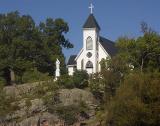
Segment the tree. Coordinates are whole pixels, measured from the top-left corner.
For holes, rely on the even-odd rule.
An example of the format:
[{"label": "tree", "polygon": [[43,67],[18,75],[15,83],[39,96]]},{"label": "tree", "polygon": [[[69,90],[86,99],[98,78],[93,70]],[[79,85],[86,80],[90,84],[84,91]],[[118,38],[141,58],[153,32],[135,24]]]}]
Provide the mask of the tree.
[{"label": "tree", "polygon": [[[62,74],[65,73],[65,60],[64,56],[62,52],[62,48],[72,48],[73,46],[65,36],[69,29],[67,23],[60,19],[52,20],[54,19],[49,18],[44,22],[40,23],[40,25],[36,26],[32,18],[28,15],[22,15],[22,16],[17,12],[10,12],[12,13],[4,14],[0,14],[0,71],[2,75],[6,80],[8,84],[12,84],[16,83],[18,77],[22,78],[23,75],[27,70],[32,70],[36,69],[41,72],[43,73],[47,73],[52,76],[54,75],[55,67],[55,62],[57,58],[61,61],[61,68]],[[20,84],[22,82],[21,78]]]},{"label": "tree", "polygon": [[160,65],[160,35],[147,26],[146,22],[141,24],[141,29],[143,33],[143,36],[141,36],[136,39],[130,39],[126,37],[122,37],[118,39],[117,44],[118,49],[119,47],[119,55],[130,64],[134,66],[134,67],[139,69],[139,67],[142,73],[144,69],[145,68],[154,70],[156,69],[160,70],[159,63]]},{"label": "tree", "polygon": [[139,58],[138,58],[140,66],[141,71],[143,71],[143,68],[146,68],[148,66],[153,67],[150,69],[158,68],[160,71],[159,62],[158,60],[160,56],[160,35],[152,30],[151,28],[148,28],[147,24],[143,23],[142,24],[142,30],[144,34],[143,37],[139,37],[137,40],[137,55],[139,55]]},{"label": "tree", "polygon": [[[109,101],[106,101],[105,106],[106,104],[106,116],[104,120],[106,120],[106,126],[110,125],[111,126],[133,126],[137,125],[140,126],[158,126],[160,121],[159,115],[160,109],[159,110],[160,102],[159,96],[160,88],[159,84],[160,82],[160,76],[159,72],[160,70],[159,63],[160,35],[155,32],[145,24],[142,24],[142,30],[144,34],[136,39],[130,39],[127,37],[120,38],[118,41],[117,46],[119,48],[119,52],[117,56],[112,58],[108,63],[108,71],[106,68],[103,74],[107,83],[106,84],[109,90],[105,90],[105,94],[110,97]],[[130,68],[133,64],[134,68],[132,71]],[[115,88],[117,90],[111,90]]]},{"label": "tree", "polygon": [[15,82],[15,74],[22,74],[26,69],[27,68],[31,67],[32,63],[32,56],[31,58],[32,51],[31,51],[34,47],[34,43],[36,40],[32,38],[34,38],[35,28],[35,24],[31,17],[27,15],[20,16],[18,12],[13,12],[9,13],[7,15],[3,14],[0,15],[0,60],[0,67],[1,71],[3,71],[5,78],[8,79],[8,82],[14,84]]},{"label": "tree", "polygon": [[[120,86],[120,82],[123,81],[124,77],[129,73],[130,69],[127,62],[126,63],[126,59],[125,61],[121,56],[117,55],[118,56],[113,57],[110,59],[103,60],[101,63],[105,66],[104,67],[101,72],[101,77],[102,75],[103,81],[101,82],[105,83],[102,85],[106,85],[104,87],[105,94],[104,92],[105,95],[105,98],[106,102],[109,102],[112,97],[114,97],[116,93],[117,88]],[[105,64],[107,65],[104,65]]]},{"label": "tree", "polygon": [[60,60],[61,64],[60,68],[62,73],[62,74],[66,72],[65,63],[65,59],[62,50],[63,46],[65,48],[73,48],[73,44],[70,43],[68,39],[66,39],[64,34],[66,34],[69,30],[68,24],[61,19],[57,19],[53,20],[52,18],[47,18],[45,22],[41,22],[39,26],[39,28],[41,35],[41,40],[43,41],[45,52],[43,52],[44,54],[39,57],[37,57],[36,62],[36,67],[42,72],[49,72],[50,75],[53,75],[55,70],[55,62],[57,58]]}]

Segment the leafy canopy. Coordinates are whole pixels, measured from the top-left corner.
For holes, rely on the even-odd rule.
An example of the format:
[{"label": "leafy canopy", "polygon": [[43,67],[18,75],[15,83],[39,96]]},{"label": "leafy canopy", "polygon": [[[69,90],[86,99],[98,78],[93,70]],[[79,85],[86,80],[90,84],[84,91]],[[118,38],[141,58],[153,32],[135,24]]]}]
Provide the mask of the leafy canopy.
[{"label": "leafy canopy", "polygon": [[42,22],[37,26],[31,16],[27,15],[20,15],[19,12],[10,12],[12,13],[4,14],[0,14],[0,69],[1,77],[5,78],[8,83],[10,83],[18,81],[17,78],[22,78],[25,72],[27,71],[31,71],[36,69],[40,72],[44,73],[48,73],[48,75],[54,75],[55,67],[55,62],[57,58],[60,60],[61,64],[61,68],[62,74],[66,72],[65,65],[65,59],[62,50],[62,48],[72,48],[73,46],[65,36],[65,35],[69,30],[68,24],[62,19],[55,19],[55,20],[51,18],[46,19],[46,21]]}]

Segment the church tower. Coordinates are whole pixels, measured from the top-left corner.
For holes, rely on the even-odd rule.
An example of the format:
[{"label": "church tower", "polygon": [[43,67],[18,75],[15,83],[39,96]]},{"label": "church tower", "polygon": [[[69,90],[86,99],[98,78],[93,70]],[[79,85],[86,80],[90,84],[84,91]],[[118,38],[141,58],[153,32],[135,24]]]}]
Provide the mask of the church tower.
[{"label": "church tower", "polygon": [[100,28],[92,12],[93,5],[91,3],[91,13],[83,26],[83,50],[85,55],[84,56],[84,57],[81,62],[83,62],[80,64],[83,64],[82,69],[88,70],[86,71],[89,73],[94,73],[98,72],[98,60],[97,62],[98,56],[98,46],[99,34]]}]

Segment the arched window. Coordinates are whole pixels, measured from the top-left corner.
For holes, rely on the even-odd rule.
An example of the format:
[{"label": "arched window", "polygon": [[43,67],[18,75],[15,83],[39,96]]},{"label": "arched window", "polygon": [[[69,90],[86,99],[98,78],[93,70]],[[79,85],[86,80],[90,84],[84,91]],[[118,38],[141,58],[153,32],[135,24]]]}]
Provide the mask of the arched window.
[{"label": "arched window", "polygon": [[93,68],[93,63],[90,61],[89,60],[86,64],[86,68]]},{"label": "arched window", "polygon": [[88,50],[92,50],[93,48],[93,42],[91,37],[88,37],[86,41],[86,49]]}]

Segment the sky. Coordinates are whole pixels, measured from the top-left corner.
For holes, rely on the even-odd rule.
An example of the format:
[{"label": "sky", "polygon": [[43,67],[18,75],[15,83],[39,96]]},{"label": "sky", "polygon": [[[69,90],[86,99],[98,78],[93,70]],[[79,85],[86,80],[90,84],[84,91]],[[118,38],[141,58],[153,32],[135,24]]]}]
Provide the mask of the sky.
[{"label": "sky", "polygon": [[65,20],[68,24],[70,29],[66,36],[74,45],[74,49],[63,49],[63,51],[67,60],[70,55],[78,53],[82,47],[82,27],[90,13],[89,6],[91,2],[94,6],[93,13],[101,28],[100,34],[104,37],[113,41],[116,41],[119,37],[124,36],[135,37],[135,38],[141,35],[140,25],[143,20],[156,31],[160,33],[160,0],[0,0],[0,13],[7,13],[13,11],[18,11],[22,14],[30,14],[38,26],[41,21],[45,21],[46,18],[49,17],[56,19],[57,18],[61,18]]}]

